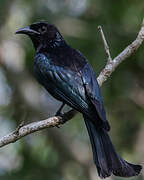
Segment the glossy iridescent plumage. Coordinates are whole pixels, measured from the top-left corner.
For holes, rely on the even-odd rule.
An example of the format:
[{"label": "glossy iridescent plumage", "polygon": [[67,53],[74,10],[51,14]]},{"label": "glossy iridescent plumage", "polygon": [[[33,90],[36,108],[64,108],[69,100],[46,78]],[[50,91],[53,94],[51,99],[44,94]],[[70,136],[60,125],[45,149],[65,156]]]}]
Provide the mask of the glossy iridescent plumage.
[{"label": "glossy iridescent plumage", "polygon": [[43,22],[41,22],[30,25],[29,27],[20,30],[16,32],[26,34],[31,38],[35,48],[36,54],[34,60],[34,70],[36,77],[40,84],[42,84],[52,96],[82,113],[84,118],[85,122],[91,141],[94,160],[100,177],[105,178],[113,174],[117,176],[125,177],[129,177],[137,175],[140,173],[141,167],[140,165],[134,165],[127,162],[120,157],[116,152],[112,144],[107,131],[109,131],[110,127],[108,121],[106,120],[106,116],[99,87],[95,76],[93,71],[91,67],[88,63],[85,57],[78,51],[72,48],[66,43],[61,35],[55,26]]}]

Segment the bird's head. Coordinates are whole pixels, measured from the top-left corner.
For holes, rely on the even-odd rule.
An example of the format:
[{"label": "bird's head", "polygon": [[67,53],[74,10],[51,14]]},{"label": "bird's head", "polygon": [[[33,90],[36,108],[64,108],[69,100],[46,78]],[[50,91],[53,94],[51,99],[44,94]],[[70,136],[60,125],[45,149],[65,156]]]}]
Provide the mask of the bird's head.
[{"label": "bird's head", "polygon": [[44,48],[50,47],[53,48],[57,46],[59,46],[64,42],[63,38],[57,28],[53,25],[49,24],[46,22],[36,22],[38,23],[34,23],[29,26],[22,28],[16,31],[16,34],[24,34],[28,35],[31,39],[33,43],[36,50],[41,47]]}]

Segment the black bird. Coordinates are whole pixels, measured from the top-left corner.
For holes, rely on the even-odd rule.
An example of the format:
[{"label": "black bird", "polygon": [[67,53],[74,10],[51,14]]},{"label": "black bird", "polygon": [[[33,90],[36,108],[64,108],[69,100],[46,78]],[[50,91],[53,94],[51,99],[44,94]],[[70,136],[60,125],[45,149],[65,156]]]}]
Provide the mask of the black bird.
[{"label": "black bird", "polygon": [[24,34],[28,35],[31,39],[36,50],[36,54],[34,60],[34,72],[36,77],[40,84],[42,84],[51,95],[63,103],[62,107],[60,109],[57,114],[58,114],[64,105],[66,104],[83,114],[84,120],[89,134],[92,147],[94,162],[97,168],[98,174],[101,178],[106,178],[113,174],[117,176],[125,177],[129,177],[138,175],[142,168],[140,165],[135,165],[128,162],[124,160],[118,155],[113,146],[109,136],[107,132],[111,129],[107,120],[102,100],[101,92],[94,73],[93,70],[84,56],[77,50],[72,48],[67,44],[58,30],[54,25],[49,24],[45,22],[38,22],[30,25],[30,26],[20,29],[15,33],[20,34]]}]

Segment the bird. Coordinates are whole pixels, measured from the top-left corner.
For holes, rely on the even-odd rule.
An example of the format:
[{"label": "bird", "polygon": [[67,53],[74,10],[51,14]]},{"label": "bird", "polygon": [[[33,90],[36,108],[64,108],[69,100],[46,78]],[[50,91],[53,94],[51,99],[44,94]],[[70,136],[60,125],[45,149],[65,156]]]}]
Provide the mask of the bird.
[{"label": "bird", "polygon": [[134,176],[139,175],[142,168],[142,166],[133,164],[128,162],[120,157],[120,156],[116,151],[113,145],[109,135],[110,126],[108,121],[106,117],[106,113],[104,108],[103,101],[100,89],[94,72],[91,66],[88,61],[80,51],[70,47],[63,37],[60,32],[55,25],[39,21],[41,22],[36,22],[26,27],[20,29],[16,31],[16,34],[23,34],[28,35],[32,42],[34,46],[35,51],[34,62],[34,73],[37,80],[53,97],[62,102],[62,105],[59,109],[56,114],[57,115],[61,114],[61,110],[63,109],[64,105],[67,105],[81,113],[82,113],[87,130],[89,135],[92,148],[93,155],[93,159],[97,169],[98,174],[100,178],[104,178],[108,177],[112,175],[123,177],[130,177]]}]

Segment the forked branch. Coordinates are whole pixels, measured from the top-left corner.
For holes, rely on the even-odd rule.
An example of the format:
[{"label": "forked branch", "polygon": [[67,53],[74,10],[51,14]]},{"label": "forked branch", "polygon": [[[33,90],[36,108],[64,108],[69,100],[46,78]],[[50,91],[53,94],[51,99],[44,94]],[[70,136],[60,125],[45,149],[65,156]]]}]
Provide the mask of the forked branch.
[{"label": "forked branch", "polygon": [[118,55],[111,61],[108,61],[106,65],[102,71],[100,73],[97,79],[100,86],[102,85],[104,81],[106,81],[108,77],[109,77],[119,64],[133,54],[140,46],[144,40],[144,19],[143,19],[140,31],[139,32],[136,39],[129,45]]}]

